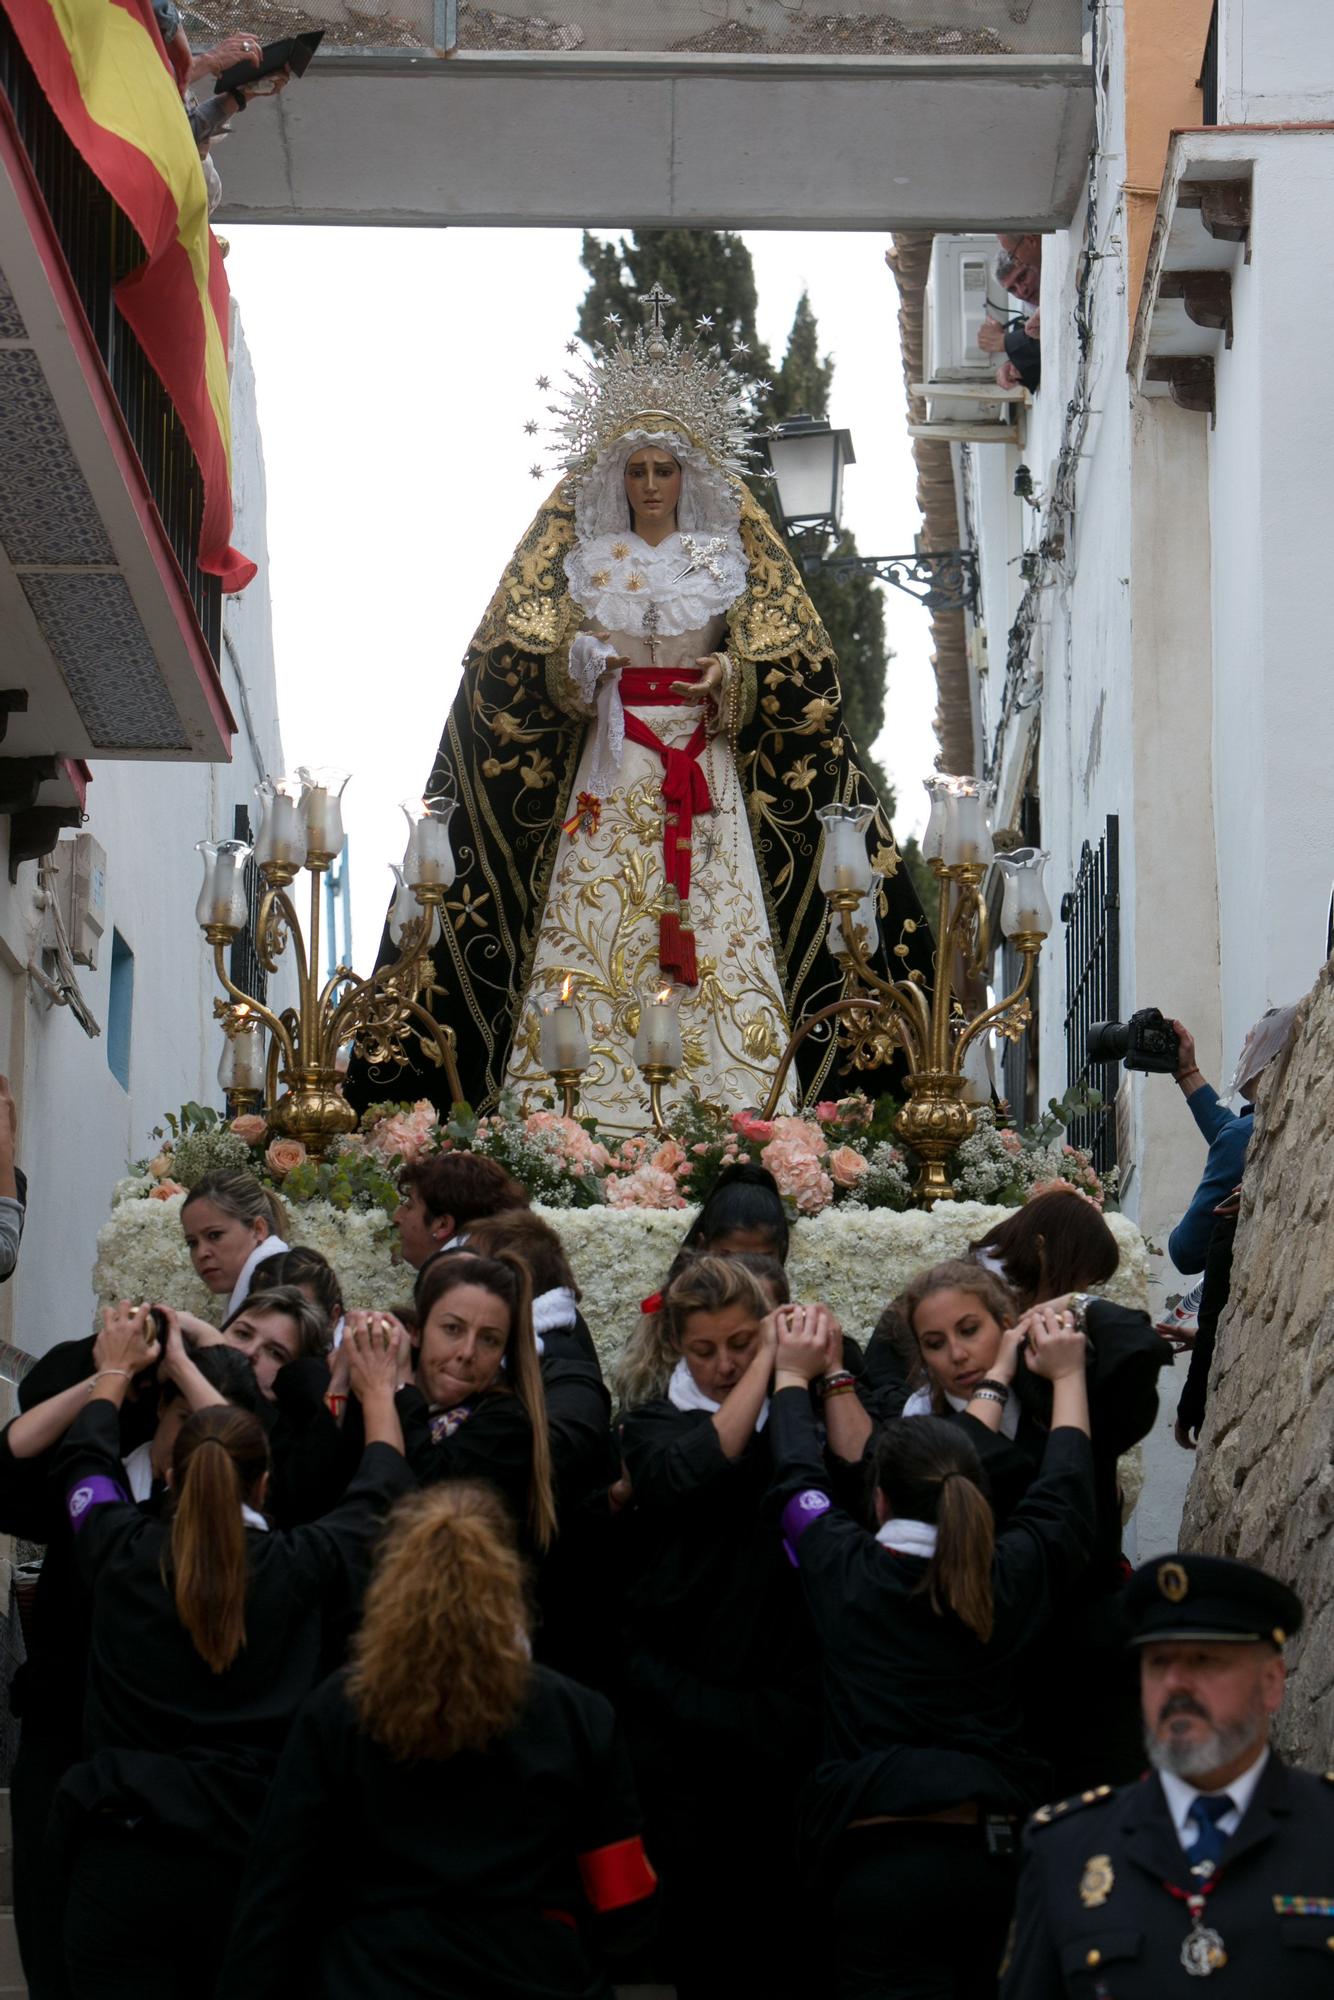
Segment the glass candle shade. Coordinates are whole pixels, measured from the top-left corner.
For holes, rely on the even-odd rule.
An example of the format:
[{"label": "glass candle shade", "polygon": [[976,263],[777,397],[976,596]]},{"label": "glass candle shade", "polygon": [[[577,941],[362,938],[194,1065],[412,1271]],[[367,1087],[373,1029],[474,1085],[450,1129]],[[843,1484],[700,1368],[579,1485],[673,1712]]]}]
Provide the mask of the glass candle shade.
[{"label": "glass candle shade", "polygon": [[[879,939],[878,921],[876,912],[877,892],[872,887],[849,916],[853,930],[865,932],[864,953],[871,956],[877,948]],[[828,950],[839,956],[847,955],[843,913],[836,911],[830,914],[827,940]]]},{"label": "glass candle shade", "polygon": [[962,1064],[964,1083],[961,1100],[970,1106],[985,1107],[992,1104],[994,1094],[991,1067],[991,1051],[990,1036],[984,1033],[970,1043],[964,1053]]},{"label": "glass candle shade", "polygon": [[234,840],[217,842],[203,841],[195,844],[204,861],[204,878],[196,904],[196,919],[202,928],[225,929],[235,933],[243,929],[248,919],[250,904],[243,870],[253,851],[247,843]]},{"label": "glass candle shade", "polygon": [[[403,870],[396,864],[390,864],[395,881],[395,893],[389,914],[388,925],[391,941],[395,947],[401,947],[404,934],[410,924],[417,922],[424,914],[423,906],[418,900],[414,891],[405,880]],[[439,910],[432,910],[430,929],[425,948],[427,952],[432,951],[440,936]]]},{"label": "glass candle shade", "polygon": [[409,837],[403,864],[403,872],[409,887],[436,886],[447,889],[453,886],[456,873],[449,837],[449,823],[457,803],[453,797],[403,801],[402,808],[409,824]]},{"label": "glass candle shade", "polygon": [[652,1065],[662,1066],[675,1071],[682,1067],[683,1054],[681,1032],[677,1009],[677,996],[673,988],[664,987],[642,1002],[640,1021],[634,1044],[634,1061],[640,1069]]},{"label": "glass candle shade", "polygon": [[543,1010],[540,1027],[540,1059],[542,1068],[551,1076],[558,1070],[582,1071],[589,1065],[590,1053],[577,1005],[567,995]]},{"label": "glass candle shade", "polygon": [[341,853],[344,837],[340,798],[350,776],[348,772],[330,767],[300,767],[297,774],[302,784],[300,811],[306,834],[307,854],[332,859]]},{"label": "glass candle shade", "polygon": [[872,869],[866,842],[866,831],[873,816],[874,807],[858,805],[829,805],[818,809],[817,816],[824,828],[818,881],[820,890],[827,895],[836,892],[866,894],[872,884]]},{"label": "glass candle shade", "polygon": [[[246,1010],[238,1007],[232,1010],[230,1021],[224,1029],[224,1045],[218,1069],[218,1081],[225,1094],[241,1091],[263,1093],[266,1079],[267,1049],[263,1024]],[[241,1024],[234,1033],[229,1030],[239,1020]]]},{"label": "glass candle shade", "polygon": [[936,776],[923,781],[930,801],[928,822],[921,841],[922,857],[928,861],[943,859],[947,805],[951,782],[947,776]]},{"label": "glass candle shade", "polygon": [[256,864],[262,872],[273,866],[294,872],[304,866],[307,852],[307,833],[301,810],[302,792],[299,779],[282,777],[277,779],[265,778],[254,790],[260,804],[260,825],[254,849]]},{"label": "glass candle shade", "polygon": [[942,856],[945,866],[978,865],[984,864],[992,858],[992,843],[985,802],[976,781],[969,779],[954,780],[947,796]]},{"label": "glass candle shade", "polygon": [[1035,848],[1021,848],[995,858],[995,863],[1005,877],[1000,922],[1003,934],[1010,938],[1023,934],[1049,935],[1052,925],[1052,914],[1043,883],[1043,875],[1049,856],[1046,851]]}]

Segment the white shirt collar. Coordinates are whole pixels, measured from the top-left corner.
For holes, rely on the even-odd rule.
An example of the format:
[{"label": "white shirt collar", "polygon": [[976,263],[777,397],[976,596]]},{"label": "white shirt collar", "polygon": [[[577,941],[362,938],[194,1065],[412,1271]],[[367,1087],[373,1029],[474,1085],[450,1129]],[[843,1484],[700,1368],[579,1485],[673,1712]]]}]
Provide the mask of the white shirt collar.
[{"label": "white shirt collar", "polygon": [[257,1245],[247,1258],[235,1282],[228,1300],[225,1317],[230,1318],[244,1303],[249,1294],[254,1273],[261,1263],[285,1252],[290,1247],[277,1233],[272,1233]]},{"label": "white shirt collar", "polygon": [[893,1552],[903,1555],[930,1558],[935,1554],[938,1536],[937,1527],[933,1524],[906,1518],[894,1517],[884,1522],[877,1531],[876,1539],[879,1544]]},{"label": "white shirt collar", "polygon": [[[904,1405],[901,1414],[904,1418],[933,1415],[932,1391],[924,1386],[913,1392]],[[1020,1414],[1016,1396],[1012,1390],[1001,1410],[1000,1434],[1011,1440],[1015,1439]],[[961,1414],[968,1408],[967,1401],[945,1393],[945,1400],[952,1410]]]},{"label": "white shirt collar", "polygon": [[[677,1408],[684,1411],[699,1410],[714,1414],[722,1407],[721,1403],[708,1397],[697,1385],[683,1356],[676,1365],[667,1387],[667,1399]],[[757,1433],[765,1427],[769,1410],[769,1400],[767,1396],[754,1426]]]},{"label": "white shirt collar", "polygon": [[[1187,1780],[1168,1770],[1161,1770],[1159,1775],[1174,1828],[1183,1849],[1193,1846],[1197,1838],[1197,1828],[1190,1816],[1197,1798],[1205,1795]],[[1269,1749],[1267,1743],[1253,1764],[1225,1788],[1234,1803],[1234,1810],[1222,1816],[1218,1823],[1220,1832],[1227,1838],[1234,1834],[1248,1808],[1269,1757]]]}]

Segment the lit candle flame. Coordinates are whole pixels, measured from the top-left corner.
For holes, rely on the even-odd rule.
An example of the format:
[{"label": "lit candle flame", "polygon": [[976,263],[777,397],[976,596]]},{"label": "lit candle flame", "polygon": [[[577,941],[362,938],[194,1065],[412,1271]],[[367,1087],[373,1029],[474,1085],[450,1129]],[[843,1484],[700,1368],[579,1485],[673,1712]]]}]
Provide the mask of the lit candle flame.
[{"label": "lit candle flame", "polygon": [[672,994],[672,989],[670,985],[666,985],[657,993],[655,1005],[664,1005],[670,1002]]},{"label": "lit candle flame", "polygon": [[560,1005],[566,1005],[570,1003],[573,981],[573,973],[566,973],[560,992]]}]

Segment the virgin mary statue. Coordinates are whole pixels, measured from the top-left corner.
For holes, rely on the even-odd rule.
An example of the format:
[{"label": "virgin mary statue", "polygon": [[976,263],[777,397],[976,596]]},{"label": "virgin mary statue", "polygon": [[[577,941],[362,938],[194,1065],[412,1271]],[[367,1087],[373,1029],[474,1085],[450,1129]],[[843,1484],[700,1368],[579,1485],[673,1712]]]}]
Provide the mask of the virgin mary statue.
[{"label": "virgin mary statue", "polygon": [[[431,1005],[454,1030],[464,1095],[480,1110],[509,1088],[534,1096],[549,1087],[539,1056],[541,1014],[569,979],[591,1049],[581,1106],[611,1128],[642,1128],[645,1098],[631,1052],[642,1003],[665,983],[676,988],[685,1060],[678,1083],[733,1109],[764,1102],[794,1024],[844,990],[817,881],[824,804],[870,807],[878,924],[892,944],[919,907],[842,720],[833,649],[786,548],[744,481],[750,392],[719,354],[663,324],[664,295],[653,294],[649,327],[600,349],[556,405],[565,472],[517,547],[470,647],[427,791],[453,795],[457,871],[436,953]],[[782,1107],[829,1087],[838,1051],[828,1035],[806,1040]],[[439,1099],[444,1076],[422,1069],[419,1087]]]}]

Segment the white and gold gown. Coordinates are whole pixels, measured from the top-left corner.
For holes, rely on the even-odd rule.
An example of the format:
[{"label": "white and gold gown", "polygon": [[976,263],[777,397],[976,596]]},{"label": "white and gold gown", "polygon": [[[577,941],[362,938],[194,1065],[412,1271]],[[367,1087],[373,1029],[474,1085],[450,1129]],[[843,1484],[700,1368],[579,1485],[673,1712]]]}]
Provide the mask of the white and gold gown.
[{"label": "white and gold gown", "polygon": [[[647,1096],[631,1055],[638,1008],[665,981],[659,969],[659,918],[669,898],[664,871],[663,761],[652,749],[625,736],[618,673],[598,688],[605,659],[612,653],[654,673],[634,699],[633,712],[666,747],[684,748],[700,719],[698,705],[651,701],[658,673],[663,687],[726,644],[727,610],[745,587],[746,564],[736,532],[700,540],[674,532],[655,548],[627,530],[581,544],[566,560],[571,594],[586,615],[583,632],[570,648],[566,701],[590,721],[570,795],[572,820],[560,837],[532,963],[526,1003],[511,1049],[505,1082],[530,1095],[551,1087],[539,1059],[540,1014],[570,974],[593,1057],[581,1087],[581,1108],[609,1127],[642,1130]],[[689,911],[695,938],[698,984],[677,986],[684,1055],[683,1085],[696,1086],[706,1099],[735,1106],[763,1103],[789,1035],[789,1025],[759,867],[732,749],[722,732],[712,735],[699,756],[713,810],[695,819]],[[789,1080],[782,1108],[794,1108],[797,1094]],[[575,810],[583,799],[597,799],[597,812]]]}]

